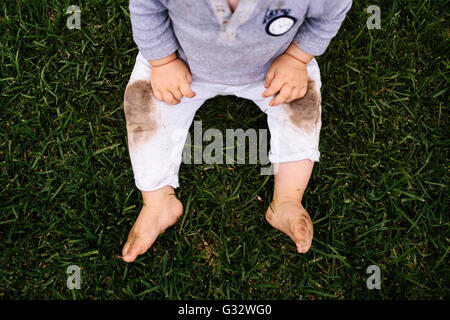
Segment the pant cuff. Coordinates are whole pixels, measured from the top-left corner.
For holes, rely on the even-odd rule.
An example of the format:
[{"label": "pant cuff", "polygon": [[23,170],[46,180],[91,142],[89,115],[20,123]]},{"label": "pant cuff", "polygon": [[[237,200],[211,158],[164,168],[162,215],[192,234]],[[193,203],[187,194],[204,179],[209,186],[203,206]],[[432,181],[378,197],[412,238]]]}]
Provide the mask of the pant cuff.
[{"label": "pant cuff", "polygon": [[135,184],[137,188],[141,191],[154,191],[162,188],[166,186],[171,186],[174,188],[178,188],[179,186],[179,180],[177,175],[175,175],[163,180],[156,184],[149,184],[139,180],[135,179]]},{"label": "pant cuff", "polygon": [[295,161],[301,160],[308,159],[314,162],[319,162],[320,154],[321,153],[317,150],[309,150],[304,152],[287,155],[279,156],[281,155],[274,155],[270,154],[269,156],[269,160],[273,163],[279,163]]}]

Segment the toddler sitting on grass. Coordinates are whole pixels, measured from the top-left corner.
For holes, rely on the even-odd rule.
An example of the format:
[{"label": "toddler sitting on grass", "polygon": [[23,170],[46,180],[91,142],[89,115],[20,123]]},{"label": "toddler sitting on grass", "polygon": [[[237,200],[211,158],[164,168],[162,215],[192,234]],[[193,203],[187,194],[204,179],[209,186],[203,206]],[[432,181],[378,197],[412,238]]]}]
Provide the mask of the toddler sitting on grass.
[{"label": "toddler sitting on grass", "polygon": [[134,40],[140,49],[124,97],[124,108],[127,126],[129,152],[137,188],[141,191],[144,204],[123,248],[122,255],[124,261],[131,262],[150,248],[160,233],[174,224],[183,212],[182,203],[175,197],[174,188],[179,187],[178,176],[185,141],[195,114],[205,101],[217,95],[234,95],[251,100],[266,114],[271,137],[269,159],[275,166],[274,188],[272,201],[265,215],[270,225],[291,237],[299,253],[305,253],[310,249],[313,237],[313,225],[309,215],[302,205],[302,198],[311,175],[314,163],[319,161],[320,153],[318,149],[321,124],[320,70],[314,57],[322,54],[338,31],[351,5],[352,0],[284,0],[130,0],[129,6]]}]

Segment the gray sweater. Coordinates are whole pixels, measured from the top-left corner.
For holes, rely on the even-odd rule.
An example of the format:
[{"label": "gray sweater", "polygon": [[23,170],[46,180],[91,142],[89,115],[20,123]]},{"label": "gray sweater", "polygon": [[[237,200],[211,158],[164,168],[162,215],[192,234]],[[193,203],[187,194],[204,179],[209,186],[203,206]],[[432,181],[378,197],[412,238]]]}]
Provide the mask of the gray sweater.
[{"label": "gray sweater", "polygon": [[227,0],[130,0],[129,7],[134,40],[143,56],[148,60],[154,60],[165,57],[178,50],[178,55],[189,67],[194,77],[199,77],[212,82],[234,85],[243,85],[264,79],[271,63],[293,43],[307,53],[316,56],[322,54],[338,31],[353,2],[349,0],[241,0],[235,12],[231,12]]}]

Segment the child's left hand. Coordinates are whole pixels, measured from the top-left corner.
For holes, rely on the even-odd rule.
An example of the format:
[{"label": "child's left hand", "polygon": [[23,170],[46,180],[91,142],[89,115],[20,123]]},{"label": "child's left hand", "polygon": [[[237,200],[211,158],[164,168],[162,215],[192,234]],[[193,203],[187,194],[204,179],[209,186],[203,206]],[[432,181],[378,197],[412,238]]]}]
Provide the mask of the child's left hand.
[{"label": "child's left hand", "polygon": [[284,103],[288,103],[294,100],[301,98],[306,94],[308,81],[308,77],[306,64],[287,54],[282,54],[274,61],[266,75],[266,79],[265,90],[262,95],[265,98],[269,97],[276,94],[275,98],[270,101],[269,106],[276,106]]}]

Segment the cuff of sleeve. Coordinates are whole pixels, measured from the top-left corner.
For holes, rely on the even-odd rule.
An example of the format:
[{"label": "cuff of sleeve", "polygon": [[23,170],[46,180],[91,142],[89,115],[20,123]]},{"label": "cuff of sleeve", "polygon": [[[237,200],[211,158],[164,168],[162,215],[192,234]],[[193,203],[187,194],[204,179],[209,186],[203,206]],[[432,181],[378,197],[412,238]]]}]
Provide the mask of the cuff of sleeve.
[{"label": "cuff of sleeve", "polygon": [[178,50],[179,47],[175,39],[172,41],[167,41],[164,45],[160,45],[156,48],[152,47],[148,48],[144,47],[139,47],[139,50],[144,58],[147,60],[157,60],[168,56],[177,50]]},{"label": "cuff of sleeve", "polygon": [[294,44],[306,53],[313,56],[319,56],[323,54],[326,50],[330,43],[331,39],[322,39],[318,38],[310,33],[306,33],[300,32],[294,39]]}]

